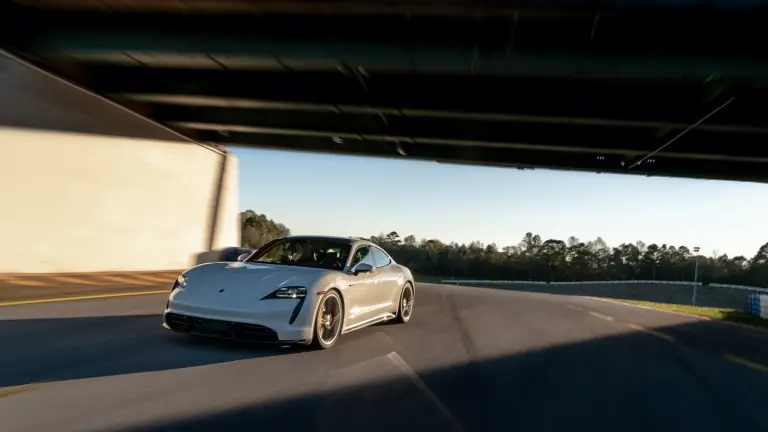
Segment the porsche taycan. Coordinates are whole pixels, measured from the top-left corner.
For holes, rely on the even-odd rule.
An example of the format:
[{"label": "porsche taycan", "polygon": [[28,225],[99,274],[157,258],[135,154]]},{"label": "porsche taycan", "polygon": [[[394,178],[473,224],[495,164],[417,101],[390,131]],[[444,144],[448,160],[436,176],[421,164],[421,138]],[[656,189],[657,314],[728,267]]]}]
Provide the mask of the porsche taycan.
[{"label": "porsche taycan", "polygon": [[397,263],[379,246],[367,240],[351,238],[315,236],[289,236],[274,240],[248,255],[241,255],[236,262],[215,262],[198,265],[182,273],[174,283],[164,313],[164,327],[173,331],[202,336],[219,337],[253,342],[308,345],[320,349],[327,349],[334,345],[342,334],[385,321],[406,323],[412,318],[415,296],[415,285],[410,269]]}]

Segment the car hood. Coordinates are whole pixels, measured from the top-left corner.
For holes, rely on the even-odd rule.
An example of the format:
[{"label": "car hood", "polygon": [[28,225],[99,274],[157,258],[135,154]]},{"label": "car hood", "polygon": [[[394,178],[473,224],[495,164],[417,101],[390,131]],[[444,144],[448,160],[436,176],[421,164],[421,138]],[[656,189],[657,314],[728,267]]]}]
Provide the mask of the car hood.
[{"label": "car hood", "polygon": [[191,292],[198,292],[224,289],[229,290],[243,290],[248,292],[249,296],[265,296],[282,286],[304,286],[308,288],[331,270],[303,267],[279,265],[264,263],[237,263],[212,263],[192,269],[187,273],[187,290]]}]

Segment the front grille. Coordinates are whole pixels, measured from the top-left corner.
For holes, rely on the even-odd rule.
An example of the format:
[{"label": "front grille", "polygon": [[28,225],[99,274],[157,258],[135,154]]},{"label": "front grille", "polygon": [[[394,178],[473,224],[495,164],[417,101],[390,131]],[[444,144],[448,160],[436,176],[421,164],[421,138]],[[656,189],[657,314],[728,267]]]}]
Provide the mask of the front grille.
[{"label": "front grille", "polygon": [[197,318],[191,318],[191,327],[190,331],[194,333],[203,335],[230,338],[232,337],[230,329],[231,328],[231,324],[225,321]]},{"label": "front grille", "polygon": [[207,336],[217,337],[249,342],[278,342],[279,339],[276,331],[266,326],[193,317],[168,312],[165,316],[165,322],[172,330]]},{"label": "front grille", "polygon": [[274,342],[278,341],[278,336],[275,331],[267,327],[253,324],[233,323],[232,328],[232,333],[235,339],[244,341],[255,342]]}]

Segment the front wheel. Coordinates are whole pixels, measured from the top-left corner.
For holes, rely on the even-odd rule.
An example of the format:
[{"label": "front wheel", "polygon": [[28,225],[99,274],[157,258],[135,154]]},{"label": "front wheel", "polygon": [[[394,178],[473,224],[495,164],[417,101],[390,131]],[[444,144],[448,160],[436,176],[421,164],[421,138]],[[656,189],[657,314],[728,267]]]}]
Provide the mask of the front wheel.
[{"label": "front wheel", "polygon": [[319,306],[315,320],[313,339],[310,346],[316,349],[327,349],[334,345],[340,336],[343,322],[343,304],[337,291],[328,291],[321,301]]},{"label": "front wheel", "polygon": [[414,289],[411,283],[406,283],[401,293],[396,321],[399,323],[407,323],[411,319],[415,297]]}]

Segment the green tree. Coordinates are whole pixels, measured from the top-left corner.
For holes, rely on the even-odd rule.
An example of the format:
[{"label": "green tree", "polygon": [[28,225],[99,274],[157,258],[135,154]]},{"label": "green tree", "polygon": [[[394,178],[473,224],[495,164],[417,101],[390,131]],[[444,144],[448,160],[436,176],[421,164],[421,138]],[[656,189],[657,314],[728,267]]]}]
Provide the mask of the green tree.
[{"label": "green tree", "polygon": [[241,223],[241,247],[257,248],[278,237],[290,235],[290,230],[281,223],[277,223],[262,214],[258,214],[251,210],[247,210],[240,213]]},{"label": "green tree", "polygon": [[[762,245],[751,259],[741,256],[730,257],[716,253],[709,257],[691,251],[699,249],[682,246],[650,244],[640,241],[622,243],[610,248],[602,238],[584,242],[573,236],[564,241],[556,239],[544,240],[535,233],[527,232],[517,244],[503,246],[493,243],[486,245],[477,240],[466,244],[446,243],[437,239],[418,239],[413,235],[400,236],[398,232],[392,231],[387,234],[371,235],[370,240],[378,244],[393,256],[395,260],[409,267],[415,274],[460,279],[571,281],[596,280],[693,280],[697,259],[699,264],[699,281],[759,286],[768,286],[768,243]],[[258,247],[277,237],[291,234],[287,227],[251,210],[241,213],[242,229],[242,246],[247,247]]]}]

